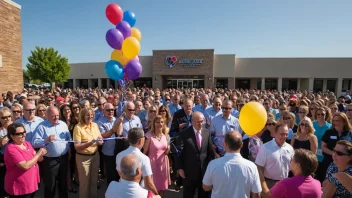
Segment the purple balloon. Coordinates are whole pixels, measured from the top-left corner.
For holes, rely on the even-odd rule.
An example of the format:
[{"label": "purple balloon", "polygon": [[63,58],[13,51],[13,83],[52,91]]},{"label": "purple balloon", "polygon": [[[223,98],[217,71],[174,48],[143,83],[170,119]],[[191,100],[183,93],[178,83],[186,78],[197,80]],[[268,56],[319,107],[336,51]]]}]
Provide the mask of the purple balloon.
[{"label": "purple balloon", "polygon": [[142,66],[138,60],[136,59],[132,59],[134,60],[129,61],[126,65],[124,69],[126,75],[128,79],[133,80],[137,79],[141,74],[142,72]]},{"label": "purple balloon", "polygon": [[106,40],[110,47],[112,47],[114,49],[120,49],[122,48],[122,44],[124,40],[124,38],[121,32],[115,28],[111,28],[113,29],[109,29],[106,34]]},{"label": "purple balloon", "polygon": [[131,27],[128,22],[124,21],[122,21],[116,25],[116,29],[120,31],[124,37],[125,40],[126,38],[131,36],[132,34]]}]

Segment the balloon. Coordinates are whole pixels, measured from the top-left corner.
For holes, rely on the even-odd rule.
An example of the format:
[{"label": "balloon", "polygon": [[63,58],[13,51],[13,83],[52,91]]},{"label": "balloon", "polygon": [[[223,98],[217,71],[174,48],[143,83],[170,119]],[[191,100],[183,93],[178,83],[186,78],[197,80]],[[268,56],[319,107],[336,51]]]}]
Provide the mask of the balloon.
[{"label": "balloon", "polygon": [[124,37],[125,38],[130,37],[132,33],[131,31],[131,27],[128,22],[124,21],[122,21],[116,25],[116,29],[117,29],[121,32]]},{"label": "balloon", "polygon": [[248,103],[242,107],[239,117],[239,122],[242,129],[248,136],[251,136],[256,134],[262,130],[264,128],[267,121],[267,113],[263,105],[257,102],[250,102]]},{"label": "balloon", "polygon": [[121,32],[115,28],[111,28],[113,29],[108,30],[106,34],[106,40],[110,47],[112,47],[114,49],[121,49],[122,45],[124,41],[124,38]]},{"label": "balloon", "polygon": [[121,21],[122,21],[123,16],[123,12],[120,6],[116,4],[112,3],[113,4],[109,4],[106,8],[106,12],[105,10],[106,16],[111,23],[115,25],[119,23]]},{"label": "balloon", "polygon": [[127,64],[128,60],[127,58],[123,56],[123,54],[121,50],[114,50],[111,54],[111,60],[115,60],[122,64],[123,66]]},{"label": "balloon", "polygon": [[130,60],[136,57],[138,54],[140,50],[140,44],[138,40],[136,38],[132,37],[127,37],[123,42],[122,47],[122,51],[125,57]]},{"label": "balloon", "polygon": [[133,80],[137,79],[141,74],[142,72],[142,67],[140,63],[137,59],[134,59],[130,61],[126,64],[124,71],[125,69],[125,73],[128,79]]},{"label": "balloon", "polygon": [[118,81],[118,82],[121,87],[125,87],[125,80],[123,79],[119,80]]},{"label": "balloon", "polygon": [[141,37],[142,37],[140,30],[134,27],[132,28],[131,29],[132,35],[131,33],[132,37],[133,37],[137,39],[139,41],[141,41]]},{"label": "balloon", "polygon": [[120,63],[115,60],[111,60],[107,62],[105,66],[105,71],[108,77],[113,80],[119,80],[124,78],[124,71],[123,67]]},{"label": "balloon", "polygon": [[123,21],[124,21],[128,22],[131,27],[132,27],[134,26],[136,22],[136,18],[134,13],[130,11],[125,11],[123,14]]}]

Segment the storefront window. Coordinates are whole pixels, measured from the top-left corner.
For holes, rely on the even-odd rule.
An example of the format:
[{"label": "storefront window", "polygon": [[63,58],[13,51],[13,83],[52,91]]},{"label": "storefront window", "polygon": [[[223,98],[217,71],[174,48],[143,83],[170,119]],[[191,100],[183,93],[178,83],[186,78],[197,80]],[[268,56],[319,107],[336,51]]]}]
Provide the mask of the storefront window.
[{"label": "storefront window", "polygon": [[314,80],[314,83],[313,88],[314,92],[317,92],[322,91],[323,87],[323,80]]},{"label": "storefront window", "polygon": [[277,88],[277,79],[265,79],[265,89],[276,90]]},{"label": "storefront window", "polygon": [[335,92],[336,88],[336,80],[327,80],[327,90],[334,92]]},{"label": "storefront window", "polygon": [[167,83],[166,84],[167,88],[204,88],[204,80],[202,79],[167,79]]},{"label": "storefront window", "polygon": [[134,87],[143,87],[145,86],[150,88],[151,86],[152,88],[152,78],[138,78],[138,79],[133,81],[134,85]]},{"label": "storefront window", "polygon": [[297,90],[297,80],[295,79],[283,79],[282,82],[282,90]]},{"label": "storefront window", "polygon": [[217,79],[216,82],[216,88],[228,88],[228,79]]}]

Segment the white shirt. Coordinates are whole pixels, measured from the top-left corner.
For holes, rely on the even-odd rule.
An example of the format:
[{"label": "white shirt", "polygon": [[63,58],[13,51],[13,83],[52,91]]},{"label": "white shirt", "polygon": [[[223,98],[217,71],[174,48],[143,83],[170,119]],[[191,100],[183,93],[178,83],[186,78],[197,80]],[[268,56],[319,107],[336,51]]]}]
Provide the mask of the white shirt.
[{"label": "white shirt", "polygon": [[147,198],[148,194],[148,191],[144,189],[136,182],[135,182],[122,179],[121,180],[120,182],[112,181],[109,185],[107,190],[105,194],[105,198],[117,198],[115,197],[124,198]]},{"label": "white shirt", "polygon": [[250,192],[257,193],[262,192],[258,170],[255,164],[252,162],[243,158],[239,153],[226,153],[223,157],[213,160],[209,164],[203,179],[203,184],[210,186],[211,185],[213,186],[212,193],[212,198],[239,198],[237,197],[246,198],[250,198]]},{"label": "white shirt", "polygon": [[[123,157],[129,154],[133,154],[137,156],[141,163],[142,175],[143,177],[150,176],[153,174],[152,171],[149,157],[142,153],[137,147],[129,146],[127,149],[119,153],[116,157],[116,170],[118,171],[122,170],[120,168],[120,164]],[[144,187],[144,183],[143,178],[141,182],[142,187]]]},{"label": "white shirt", "polygon": [[290,162],[292,159],[294,154],[294,150],[293,147],[285,142],[282,147],[279,147],[276,142],[274,138],[270,141],[261,146],[257,155],[255,163],[260,166],[264,167],[264,177],[269,179],[276,180],[281,180],[288,177]]}]

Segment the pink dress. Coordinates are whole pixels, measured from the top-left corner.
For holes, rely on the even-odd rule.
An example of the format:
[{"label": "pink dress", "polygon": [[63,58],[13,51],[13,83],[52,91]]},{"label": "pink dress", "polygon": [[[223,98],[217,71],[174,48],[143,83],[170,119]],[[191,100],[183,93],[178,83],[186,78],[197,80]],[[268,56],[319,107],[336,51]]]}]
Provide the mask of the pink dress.
[{"label": "pink dress", "polygon": [[23,170],[16,166],[17,163],[24,161],[32,160],[35,154],[35,151],[29,142],[25,142],[24,145],[28,148],[24,151],[13,143],[9,143],[6,148],[4,154],[4,159],[6,166],[7,171],[5,177],[5,190],[8,194],[13,195],[21,195],[30,194],[38,190],[38,184],[40,181],[39,172],[39,168],[37,164],[33,165],[32,167],[27,170]]},{"label": "pink dress", "polygon": [[153,180],[157,190],[167,190],[169,185],[171,184],[170,175],[170,169],[168,156],[165,154],[166,148],[167,150],[168,143],[167,139],[165,135],[162,135],[160,142],[157,138],[151,137],[151,135],[149,131],[146,136],[150,138],[151,139],[149,148],[148,153],[148,157],[150,158],[151,166],[153,174]]}]

